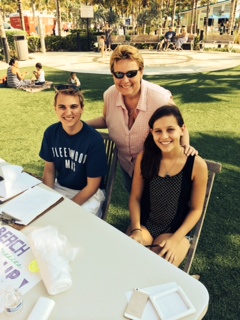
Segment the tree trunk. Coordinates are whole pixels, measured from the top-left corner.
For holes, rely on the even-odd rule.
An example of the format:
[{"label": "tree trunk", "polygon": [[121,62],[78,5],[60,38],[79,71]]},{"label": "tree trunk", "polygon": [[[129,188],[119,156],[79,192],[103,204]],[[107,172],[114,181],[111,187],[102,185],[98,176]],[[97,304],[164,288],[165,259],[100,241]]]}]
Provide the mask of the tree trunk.
[{"label": "tree trunk", "polygon": [[22,28],[22,30],[26,31],[25,26],[23,13],[22,6],[22,0],[18,0],[18,7],[20,19],[21,24]]},{"label": "tree trunk", "polygon": [[58,34],[60,37],[61,35],[61,13],[60,4],[60,0],[56,0],[56,4],[57,18]]},{"label": "tree trunk", "polygon": [[208,23],[209,19],[210,5],[210,0],[208,0],[207,4],[206,17],[205,33],[205,36],[203,37],[207,38],[208,30]]},{"label": "tree trunk", "polygon": [[235,20],[234,13],[234,8],[236,0],[231,0],[230,13],[229,23],[228,34],[231,34],[231,32],[233,29],[233,25]]},{"label": "tree trunk", "polygon": [[171,23],[174,28],[175,25],[175,21],[176,7],[176,0],[174,0],[173,4],[173,8],[172,19]]},{"label": "tree trunk", "polygon": [[194,10],[195,0],[192,0],[191,3],[192,6],[191,11],[191,20],[190,21],[191,25],[190,30],[190,34],[194,33],[193,32],[193,24]]},{"label": "tree trunk", "polygon": [[3,22],[4,22],[1,11],[0,14],[0,35],[3,49],[5,57],[5,62],[8,63],[9,63],[10,58],[9,49],[7,38],[5,32]]}]

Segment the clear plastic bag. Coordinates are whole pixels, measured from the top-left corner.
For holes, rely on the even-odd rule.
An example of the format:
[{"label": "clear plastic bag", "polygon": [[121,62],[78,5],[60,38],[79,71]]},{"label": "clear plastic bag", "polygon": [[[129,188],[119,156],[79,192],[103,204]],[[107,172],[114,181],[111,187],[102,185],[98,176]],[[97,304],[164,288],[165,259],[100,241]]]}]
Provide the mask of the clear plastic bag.
[{"label": "clear plastic bag", "polygon": [[71,271],[70,267],[69,262],[75,259],[78,249],[71,247],[66,237],[66,236],[59,234],[57,229],[52,226],[46,226],[46,227],[32,231],[28,236],[30,246],[37,261],[40,271],[41,276],[47,290],[50,295],[54,295],[62,292],[67,290],[71,287],[72,283],[70,272]]}]

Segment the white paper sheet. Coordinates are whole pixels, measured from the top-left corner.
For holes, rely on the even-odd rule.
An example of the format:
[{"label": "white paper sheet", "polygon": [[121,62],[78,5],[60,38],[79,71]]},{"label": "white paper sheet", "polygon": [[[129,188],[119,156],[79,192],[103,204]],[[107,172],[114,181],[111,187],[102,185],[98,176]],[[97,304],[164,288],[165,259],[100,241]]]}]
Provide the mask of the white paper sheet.
[{"label": "white paper sheet", "polygon": [[0,182],[0,202],[3,202],[11,198],[32,187],[36,185],[41,183],[42,182],[38,179],[24,172],[21,172],[22,168],[22,167],[11,165],[7,165],[0,168],[2,169],[2,173],[4,180]]},{"label": "white paper sheet", "polygon": [[30,222],[62,198],[62,195],[56,192],[42,188],[43,187],[36,186],[36,187],[29,189],[23,193],[0,207],[0,211],[12,217],[17,220],[17,223],[25,225],[29,224]]}]

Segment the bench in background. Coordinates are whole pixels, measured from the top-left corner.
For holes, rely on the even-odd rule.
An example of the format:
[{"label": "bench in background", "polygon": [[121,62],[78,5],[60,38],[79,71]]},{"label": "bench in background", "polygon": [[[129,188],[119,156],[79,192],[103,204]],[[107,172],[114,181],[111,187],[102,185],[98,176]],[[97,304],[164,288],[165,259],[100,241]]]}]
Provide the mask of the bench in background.
[{"label": "bench in background", "polygon": [[217,34],[208,34],[206,38],[206,39],[201,42],[204,48],[206,44],[212,44],[217,45],[217,48],[221,48],[222,44],[223,45],[227,47],[229,52],[231,52],[233,48],[234,40],[234,35],[224,34],[223,35]]},{"label": "bench in background", "polygon": [[[112,35],[111,38],[111,45],[118,45],[116,46],[126,43],[125,35]],[[100,42],[101,36],[97,36],[98,48],[98,52],[100,47]]]},{"label": "bench in background", "polygon": [[161,40],[159,35],[151,35],[144,34],[140,35],[132,35],[130,42],[132,45],[141,44],[149,44],[149,50],[151,44],[157,44],[155,45],[159,46]]},{"label": "bench in background", "polygon": [[187,42],[183,43],[182,48],[184,50],[193,50],[194,48],[194,44],[195,36],[194,34],[190,34],[189,33]]},{"label": "bench in background", "polygon": [[124,44],[126,40],[125,35],[112,35],[111,38],[111,44],[116,45],[120,45]]}]

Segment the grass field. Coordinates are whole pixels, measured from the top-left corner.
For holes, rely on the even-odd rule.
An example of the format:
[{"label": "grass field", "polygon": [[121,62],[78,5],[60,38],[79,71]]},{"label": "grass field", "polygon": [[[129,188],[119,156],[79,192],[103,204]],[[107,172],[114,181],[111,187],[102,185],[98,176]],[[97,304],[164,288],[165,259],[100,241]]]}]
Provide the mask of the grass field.
[{"label": "grass field", "polygon": [[[191,143],[199,152],[202,157],[222,163],[223,167],[222,173],[216,178],[204,227],[191,272],[200,274],[202,283],[207,287],[210,295],[209,309],[205,319],[210,320],[239,320],[240,308],[240,292],[239,288],[240,278],[240,236],[239,232],[240,220],[239,193],[240,174],[240,67],[232,69],[202,74],[156,76],[145,76],[145,78],[170,90],[183,115],[191,136]],[[54,90],[50,90],[32,94],[20,90],[1,88],[0,93],[1,100],[0,135],[0,157],[13,164],[18,164],[23,166],[25,170],[37,175],[42,175],[43,162],[38,155],[43,133],[46,127],[57,120],[53,107]],[[83,121],[92,118],[101,114],[103,104],[102,97],[103,92],[113,83],[112,76],[87,74],[79,74],[85,98],[85,111],[83,115]],[[129,222],[127,207],[127,196],[122,187],[120,172],[118,174],[108,218],[108,222],[124,232]],[[49,68],[45,68],[47,79],[56,83],[65,83],[70,73]],[[0,77],[5,76],[5,71],[0,71]]]}]

